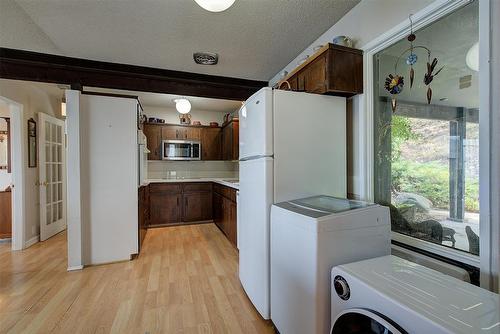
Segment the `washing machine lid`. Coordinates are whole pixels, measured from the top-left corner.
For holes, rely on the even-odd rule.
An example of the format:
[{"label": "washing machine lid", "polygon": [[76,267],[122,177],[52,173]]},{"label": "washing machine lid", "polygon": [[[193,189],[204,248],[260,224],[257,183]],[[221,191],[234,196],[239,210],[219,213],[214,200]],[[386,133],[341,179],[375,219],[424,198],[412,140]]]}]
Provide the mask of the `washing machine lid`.
[{"label": "washing machine lid", "polygon": [[338,213],[342,213],[375,205],[375,204],[366,202],[346,199],[324,195],[320,195],[275,204],[278,206],[287,210],[311,217],[316,218]]},{"label": "washing machine lid", "polygon": [[351,309],[345,310],[338,315],[334,321],[331,331],[331,334],[408,334],[405,330],[400,327],[391,320],[376,312],[366,309],[355,308]]}]

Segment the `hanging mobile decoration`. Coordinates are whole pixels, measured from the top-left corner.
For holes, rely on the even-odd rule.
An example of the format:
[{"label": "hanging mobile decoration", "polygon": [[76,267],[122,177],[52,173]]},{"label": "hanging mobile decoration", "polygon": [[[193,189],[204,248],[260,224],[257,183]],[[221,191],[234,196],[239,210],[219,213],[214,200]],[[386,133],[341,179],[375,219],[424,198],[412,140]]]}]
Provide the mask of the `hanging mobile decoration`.
[{"label": "hanging mobile decoration", "polygon": [[423,49],[427,51],[427,71],[424,76],[424,85],[428,86],[426,95],[428,104],[430,104],[432,99],[432,91],[430,84],[436,76],[440,73],[444,66],[440,67],[434,74],[434,71],[438,62],[437,58],[433,58],[431,63],[431,52],[427,47],[413,44],[416,39],[416,36],[413,31],[412,14],[409,15],[410,27],[410,33],[407,37],[407,39],[410,43],[410,47],[402,52],[395,62],[394,70],[394,74],[389,74],[386,78],[384,87],[393,96],[391,100],[391,107],[393,112],[395,112],[397,107],[397,101],[395,95],[399,94],[403,91],[404,85],[404,77],[398,74],[397,70],[400,59],[408,52],[410,53],[406,58],[406,64],[410,66],[409,75],[410,85],[410,89],[413,87],[415,72],[413,65],[417,64],[418,58],[415,52],[415,49]]}]

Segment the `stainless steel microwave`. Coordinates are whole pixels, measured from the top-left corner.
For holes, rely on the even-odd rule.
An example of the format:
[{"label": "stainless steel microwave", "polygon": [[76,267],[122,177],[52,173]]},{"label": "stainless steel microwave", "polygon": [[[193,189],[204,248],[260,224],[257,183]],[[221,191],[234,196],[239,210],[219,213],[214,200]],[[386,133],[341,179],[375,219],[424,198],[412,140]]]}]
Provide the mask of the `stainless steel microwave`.
[{"label": "stainless steel microwave", "polygon": [[162,140],[162,160],[174,160],[178,161],[187,160],[201,160],[201,144],[199,141],[179,140]]}]

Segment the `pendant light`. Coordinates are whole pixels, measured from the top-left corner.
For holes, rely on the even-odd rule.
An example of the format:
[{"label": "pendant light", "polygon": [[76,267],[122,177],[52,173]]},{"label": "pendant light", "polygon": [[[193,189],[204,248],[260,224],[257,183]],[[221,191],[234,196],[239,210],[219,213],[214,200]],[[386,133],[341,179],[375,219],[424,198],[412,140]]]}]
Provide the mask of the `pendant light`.
[{"label": "pendant light", "polygon": [[181,99],[175,99],[174,101],[176,104],[176,109],[179,113],[184,114],[185,114],[189,113],[191,109],[191,105],[190,101],[184,98],[179,98]]},{"label": "pendant light", "polygon": [[208,11],[213,12],[221,12],[226,10],[234,4],[235,0],[195,0],[195,1],[199,6]]}]

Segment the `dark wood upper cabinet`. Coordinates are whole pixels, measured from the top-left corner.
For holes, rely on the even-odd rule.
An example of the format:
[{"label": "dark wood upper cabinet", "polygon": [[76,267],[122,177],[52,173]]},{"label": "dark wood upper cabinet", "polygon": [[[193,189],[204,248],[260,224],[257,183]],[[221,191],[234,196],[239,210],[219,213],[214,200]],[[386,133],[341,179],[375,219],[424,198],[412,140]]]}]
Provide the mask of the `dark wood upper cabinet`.
[{"label": "dark wood upper cabinet", "polygon": [[221,128],[217,127],[211,127],[207,128],[201,128],[201,145],[202,153],[201,160],[222,160],[222,148],[221,141],[222,135]]},{"label": "dark wood upper cabinet", "polygon": [[147,139],[147,145],[150,152],[148,155],[148,160],[161,160],[161,148],[162,132],[162,128],[160,125],[152,124],[144,124],[143,131]]},{"label": "dark wood upper cabinet", "polygon": [[235,118],[230,121],[223,126],[222,133],[222,152],[223,160],[239,160],[239,120]]},{"label": "dark wood upper cabinet", "polygon": [[147,138],[148,149],[151,151],[148,155],[148,160],[162,160],[161,152],[162,140],[195,140],[201,142],[202,155],[200,160],[238,160],[239,156],[239,134],[238,119],[234,119],[226,124],[222,128],[218,127],[198,126],[189,126],[166,124],[145,123],[143,127],[143,131]]},{"label": "dark wood upper cabinet", "polygon": [[162,140],[200,140],[200,127],[194,127],[171,125],[161,125],[162,131]]},{"label": "dark wood upper cabinet", "polygon": [[[302,91],[310,93],[324,94],[350,97],[354,95],[363,93],[363,52],[360,50],[332,44],[327,44],[319,50],[306,61],[294,70],[278,84],[280,87],[296,91]],[[285,84],[285,80],[290,86]]]}]

